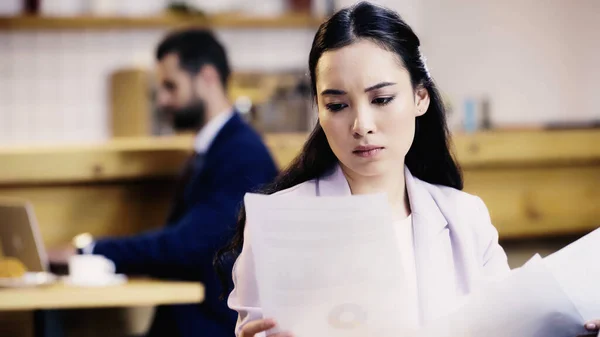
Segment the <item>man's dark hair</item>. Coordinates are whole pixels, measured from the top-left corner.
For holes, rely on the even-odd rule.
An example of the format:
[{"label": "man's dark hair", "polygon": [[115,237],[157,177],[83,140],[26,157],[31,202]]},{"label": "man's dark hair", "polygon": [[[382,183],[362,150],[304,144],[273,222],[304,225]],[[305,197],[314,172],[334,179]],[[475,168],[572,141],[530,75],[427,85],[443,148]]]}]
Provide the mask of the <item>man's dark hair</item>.
[{"label": "man's dark hair", "polygon": [[156,49],[156,59],[160,61],[169,54],[173,53],[178,55],[180,67],[188,72],[192,75],[196,75],[204,65],[210,64],[216,68],[218,72],[224,88],[226,88],[228,79],[230,75],[230,68],[224,47],[221,44],[210,31],[199,29],[190,29],[188,30],[178,31],[168,34]]}]

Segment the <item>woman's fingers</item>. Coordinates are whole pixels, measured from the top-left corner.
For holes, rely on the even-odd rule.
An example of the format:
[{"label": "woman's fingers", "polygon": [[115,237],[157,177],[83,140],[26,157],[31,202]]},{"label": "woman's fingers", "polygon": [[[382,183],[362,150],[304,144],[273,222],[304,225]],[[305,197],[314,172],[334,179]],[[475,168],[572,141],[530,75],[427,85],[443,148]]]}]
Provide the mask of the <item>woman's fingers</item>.
[{"label": "woman's fingers", "polygon": [[600,329],[600,320],[592,320],[594,321],[590,321],[585,324],[586,329],[590,331],[596,331]]},{"label": "woman's fingers", "polygon": [[[271,319],[263,319],[250,322],[242,329],[240,337],[253,337],[257,334],[266,331],[275,327],[277,323]],[[268,337],[293,337],[292,333],[286,332],[281,332],[269,335]]]},{"label": "woman's fingers", "polygon": [[240,337],[253,337],[260,332],[264,332],[275,327],[276,323],[270,319],[262,319],[260,320],[252,321],[245,325],[242,329]]}]

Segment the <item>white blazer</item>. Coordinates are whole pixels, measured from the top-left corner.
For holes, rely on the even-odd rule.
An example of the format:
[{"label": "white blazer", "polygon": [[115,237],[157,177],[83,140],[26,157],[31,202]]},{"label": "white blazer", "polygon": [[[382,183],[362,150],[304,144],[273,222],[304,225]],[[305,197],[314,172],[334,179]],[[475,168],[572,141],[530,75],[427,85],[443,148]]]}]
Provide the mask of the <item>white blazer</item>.
[{"label": "white blazer", "polygon": [[[420,316],[421,323],[427,323],[448,313],[460,303],[461,298],[480,286],[484,281],[505,276],[509,271],[506,254],[498,243],[498,234],[491,222],[488,211],[482,200],[477,197],[450,187],[430,184],[412,176],[409,170],[405,167],[405,181],[411,208]],[[236,329],[236,336],[247,322],[263,318],[257,288],[252,250],[248,239],[248,231],[245,231],[245,242],[241,253],[234,266],[233,273],[234,288],[229,297],[228,306],[239,313]],[[341,169],[338,165],[333,172],[318,179],[305,182],[277,193],[293,196],[342,196],[351,195],[350,187]]]}]

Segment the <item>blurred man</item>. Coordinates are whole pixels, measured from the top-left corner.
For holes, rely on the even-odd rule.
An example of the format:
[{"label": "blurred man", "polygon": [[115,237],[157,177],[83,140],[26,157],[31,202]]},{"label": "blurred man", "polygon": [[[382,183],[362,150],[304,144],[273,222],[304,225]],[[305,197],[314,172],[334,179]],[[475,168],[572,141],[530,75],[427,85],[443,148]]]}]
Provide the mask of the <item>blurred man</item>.
[{"label": "blurred man", "polygon": [[[157,278],[200,281],[206,288],[205,300],[202,304],[162,306],[157,309],[149,335],[174,337],[199,336],[232,336],[237,316],[219,297],[221,290],[212,266],[212,261],[216,250],[227,242],[233,233],[238,211],[245,193],[271,181],[276,176],[276,167],[267,149],[256,132],[245,123],[229,102],[227,96],[227,83],[230,72],[225,50],[210,32],[194,30],[173,33],[165,38],[157,48],[158,106],[168,115],[175,130],[193,130],[197,132],[194,145],[195,152],[185,166],[166,226],[162,229],[132,237],[100,239],[78,250],[80,254],[90,253],[103,255],[115,262],[118,273],[150,275]],[[66,260],[66,255],[51,251],[51,260]]]}]

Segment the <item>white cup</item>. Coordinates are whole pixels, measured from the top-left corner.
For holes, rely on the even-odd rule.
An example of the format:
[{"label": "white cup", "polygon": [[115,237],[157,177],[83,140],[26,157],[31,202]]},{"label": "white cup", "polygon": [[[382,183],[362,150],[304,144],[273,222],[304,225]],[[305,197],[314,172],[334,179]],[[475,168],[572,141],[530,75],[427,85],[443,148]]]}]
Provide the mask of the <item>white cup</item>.
[{"label": "white cup", "polygon": [[68,264],[69,268],[69,279],[70,283],[78,285],[100,286],[111,282],[115,276],[115,264],[110,260],[100,255],[85,255],[77,255],[70,257]]}]

